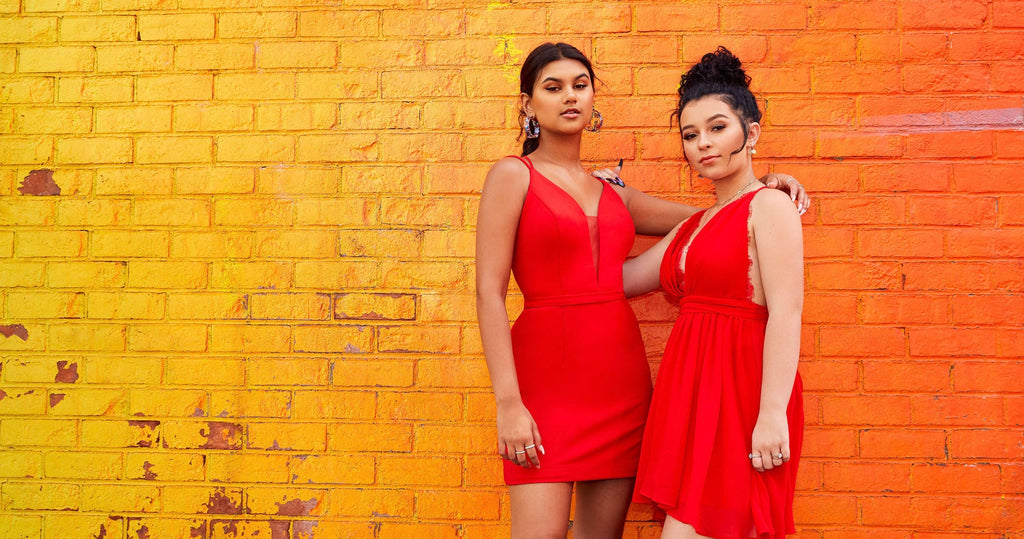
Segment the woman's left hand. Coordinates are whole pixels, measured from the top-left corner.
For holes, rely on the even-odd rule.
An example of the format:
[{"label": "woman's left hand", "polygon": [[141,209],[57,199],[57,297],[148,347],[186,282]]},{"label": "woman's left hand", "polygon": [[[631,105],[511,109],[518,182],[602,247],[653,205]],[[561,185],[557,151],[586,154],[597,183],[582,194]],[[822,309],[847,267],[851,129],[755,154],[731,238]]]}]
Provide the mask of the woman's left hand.
[{"label": "woman's left hand", "polygon": [[752,434],[750,460],[752,465],[757,471],[762,472],[770,470],[781,465],[790,459],[789,435],[787,418],[785,413],[763,413],[759,416]]},{"label": "woman's left hand", "polygon": [[798,212],[802,215],[809,209],[810,203],[810,199],[805,188],[793,177],[786,174],[776,173],[769,173],[760,179],[767,187],[782,190],[790,195],[791,198],[797,205]]}]

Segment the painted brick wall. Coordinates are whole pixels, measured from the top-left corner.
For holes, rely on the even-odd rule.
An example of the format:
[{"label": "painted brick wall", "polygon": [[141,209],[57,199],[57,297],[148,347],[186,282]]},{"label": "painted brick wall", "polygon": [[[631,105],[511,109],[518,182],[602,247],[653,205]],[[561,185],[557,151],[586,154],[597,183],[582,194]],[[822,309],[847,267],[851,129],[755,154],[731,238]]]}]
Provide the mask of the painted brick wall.
[{"label": "painted brick wall", "polygon": [[[814,192],[814,208],[805,216],[807,295],[802,365],[807,409],[806,450],[796,508],[801,538],[1024,538],[1024,218],[1024,2],[997,0],[913,0],[657,2],[471,2],[463,0],[0,0],[0,536],[7,538],[486,538],[506,534],[509,506],[493,444],[493,400],[475,325],[472,254],[477,192],[490,162],[515,151],[517,68],[528,50],[552,36],[576,44],[593,57],[604,83],[597,100],[607,128],[585,138],[585,157],[603,166],[624,157],[627,181],[654,194],[706,205],[709,185],[685,172],[668,118],[679,73],[702,54],[723,43],[745,60],[767,111],[758,167],[793,173]],[[654,367],[675,312],[658,294],[635,301]],[[626,537],[656,538],[648,508],[634,508]]]}]

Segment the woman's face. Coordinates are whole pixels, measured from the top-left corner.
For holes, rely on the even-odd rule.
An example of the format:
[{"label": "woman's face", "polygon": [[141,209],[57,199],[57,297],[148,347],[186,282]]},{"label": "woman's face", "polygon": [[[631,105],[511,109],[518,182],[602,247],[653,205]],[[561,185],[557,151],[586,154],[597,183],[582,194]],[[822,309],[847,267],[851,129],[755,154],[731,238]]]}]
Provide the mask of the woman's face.
[{"label": "woman's face", "polygon": [[[750,165],[750,156],[747,150],[753,147],[759,134],[759,124],[749,123],[747,140],[745,141],[741,120],[731,106],[717,96],[709,95],[689,103],[681,111],[679,119],[684,155],[690,166],[703,177],[713,180],[722,179],[741,172]],[[743,148],[740,152],[734,154],[735,150]]]},{"label": "woman's face", "polygon": [[541,70],[534,84],[532,95],[522,94],[523,107],[527,114],[536,118],[542,130],[562,134],[569,134],[581,132],[590,122],[593,110],[594,94],[593,84],[586,66],[578,61],[569,59],[562,59],[547,64]]}]

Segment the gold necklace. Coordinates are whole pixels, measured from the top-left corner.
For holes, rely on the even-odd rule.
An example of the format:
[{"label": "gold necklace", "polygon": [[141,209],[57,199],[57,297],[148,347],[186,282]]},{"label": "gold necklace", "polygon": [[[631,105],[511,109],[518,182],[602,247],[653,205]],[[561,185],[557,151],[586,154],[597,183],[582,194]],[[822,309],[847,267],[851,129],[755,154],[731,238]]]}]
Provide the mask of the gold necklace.
[{"label": "gold necklace", "polygon": [[727,200],[723,203],[719,204],[719,203],[714,204],[711,208],[718,207],[723,207],[731,202],[741,195],[745,189],[746,189],[756,181],[756,178],[752,179],[738,190]]}]

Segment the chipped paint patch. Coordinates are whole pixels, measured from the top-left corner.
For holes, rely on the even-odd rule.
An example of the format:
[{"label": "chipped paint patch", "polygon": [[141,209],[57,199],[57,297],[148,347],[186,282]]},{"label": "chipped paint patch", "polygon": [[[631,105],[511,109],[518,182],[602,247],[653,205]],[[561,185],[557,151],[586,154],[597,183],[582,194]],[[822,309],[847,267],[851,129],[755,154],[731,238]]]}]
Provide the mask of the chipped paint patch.
[{"label": "chipped paint patch", "polygon": [[319,500],[313,498],[305,501],[298,499],[289,500],[283,503],[279,502],[274,502],[278,507],[277,515],[288,516],[308,516],[313,509],[318,505]]},{"label": "chipped paint patch", "polygon": [[190,538],[202,539],[206,539],[207,535],[207,522],[200,522],[197,527],[190,527]]},{"label": "chipped paint patch", "polygon": [[144,480],[154,480],[157,478],[157,474],[151,470],[155,466],[147,461],[143,461],[143,468],[144,472],[143,477]]},{"label": "chipped paint patch", "polygon": [[61,402],[67,395],[63,393],[53,393],[49,395],[49,404],[52,409],[56,404]]},{"label": "chipped paint patch", "polygon": [[77,371],[78,366],[77,363],[73,363],[66,361],[57,361],[57,368],[58,372],[55,376],[54,381],[60,383],[74,383],[79,379],[79,375]]},{"label": "chipped paint patch", "polygon": [[290,526],[288,521],[284,521],[270,520],[268,523],[271,530],[271,539],[289,539],[289,530]]},{"label": "chipped paint patch", "polygon": [[203,436],[208,440],[202,445],[198,447],[202,449],[241,449],[241,436],[242,426],[238,424],[222,422],[207,422],[208,429],[201,429],[199,434]]},{"label": "chipped paint patch", "polygon": [[60,187],[53,181],[53,170],[47,169],[32,170],[24,179],[22,183],[17,190],[24,195],[47,196],[60,195],[61,191]]},{"label": "chipped paint patch", "polygon": [[21,324],[14,324],[12,325],[0,325],[0,334],[7,338],[14,336],[20,337],[23,341],[27,341],[28,337],[28,330]]},{"label": "chipped paint patch", "polygon": [[245,512],[240,502],[237,502],[227,495],[225,488],[217,488],[210,496],[206,505],[207,513],[212,514],[223,514],[240,515],[245,513]]}]

